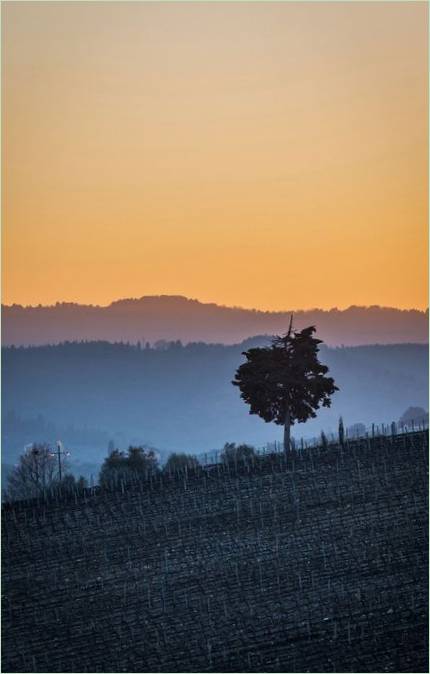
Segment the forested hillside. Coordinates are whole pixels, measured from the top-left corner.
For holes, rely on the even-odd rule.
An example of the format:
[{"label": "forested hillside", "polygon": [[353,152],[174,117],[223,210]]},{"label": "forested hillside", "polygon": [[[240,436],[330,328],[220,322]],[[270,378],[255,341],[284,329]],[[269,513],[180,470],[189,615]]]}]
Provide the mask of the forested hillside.
[{"label": "forested hillside", "polygon": [[[256,334],[284,333],[289,321],[291,311],[264,311],[222,306],[212,303],[203,303],[186,297],[165,295],[119,300],[105,306],[58,303],[52,306],[2,306],[2,343],[6,345],[37,345],[71,340],[150,341],[180,339],[184,342],[196,341],[234,343]],[[318,325],[319,336],[330,345],[355,345],[379,343],[428,342],[428,312],[416,310],[403,310],[378,306],[366,307],[352,306],[344,310],[335,309],[327,310],[315,309],[294,311],[294,324],[297,330],[312,324]]]},{"label": "forested hillside", "polygon": [[[222,447],[226,441],[246,442],[258,446],[281,437],[281,429],[248,414],[248,409],[231,383],[235,370],[244,357],[240,354],[252,344],[268,343],[268,338],[261,337],[231,346],[199,343],[182,346],[179,342],[160,344],[157,348],[104,342],[74,343],[34,348],[3,348],[3,461],[12,461],[26,443],[62,439],[72,451],[74,457],[87,462],[102,462],[110,438],[123,449],[131,442],[148,444],[166,453],[177,450],[198,453]],[[327,363],[340,391],[333,395],[333,408],[320,410],[316,420],[292,427],[293,437],[308,437],[318,435],[321,429],[336,430],[339,416],[343,415],[346,425],[358,422],[367,423],[397,420],[408,406],[417,405],[428,409],[428,390],[427,383],[428,353],[425,345],[404,344],[340,348],[321,347],[321,360]]]}]

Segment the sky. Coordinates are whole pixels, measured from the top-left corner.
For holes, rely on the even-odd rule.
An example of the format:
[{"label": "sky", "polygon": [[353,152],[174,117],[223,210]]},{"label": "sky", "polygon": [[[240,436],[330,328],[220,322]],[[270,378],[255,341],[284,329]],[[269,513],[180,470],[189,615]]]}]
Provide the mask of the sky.
[{"label": "sky", "polygon": [[3,2],[3,136],[2,301],[7,304],[51,304],[59,301],[106,304],[118,298],[158,294],[177,294],[221,304],[272,310],[378,304],[402,308],[427,308],[427,20],[427,3],[141,3]]}]

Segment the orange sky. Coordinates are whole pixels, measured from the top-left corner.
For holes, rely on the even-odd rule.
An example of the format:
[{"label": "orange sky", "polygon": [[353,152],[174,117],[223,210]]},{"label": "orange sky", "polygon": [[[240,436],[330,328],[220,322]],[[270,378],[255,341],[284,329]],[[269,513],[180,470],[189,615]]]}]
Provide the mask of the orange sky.
[{"label": "orange sky", "polygon": [[207,301],[267,309],[345,306],[352,304],[380,304],[401,307],[427,308],[427,3],[212,3],[3,3],[3,302],[29,304],[69,301],[106,304],[114,299],[152,294],[181,294]]}]

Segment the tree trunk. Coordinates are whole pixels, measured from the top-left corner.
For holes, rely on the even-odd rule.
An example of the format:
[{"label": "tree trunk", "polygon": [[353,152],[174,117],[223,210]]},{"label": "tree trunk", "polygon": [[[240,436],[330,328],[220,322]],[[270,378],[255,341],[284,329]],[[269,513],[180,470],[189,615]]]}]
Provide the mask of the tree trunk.
[{"label": "tree trunk", "polygon": [[290,411],[288,406],[286,409],[285,415],[284,430],[284,451],[287,452],[290,450]]}]

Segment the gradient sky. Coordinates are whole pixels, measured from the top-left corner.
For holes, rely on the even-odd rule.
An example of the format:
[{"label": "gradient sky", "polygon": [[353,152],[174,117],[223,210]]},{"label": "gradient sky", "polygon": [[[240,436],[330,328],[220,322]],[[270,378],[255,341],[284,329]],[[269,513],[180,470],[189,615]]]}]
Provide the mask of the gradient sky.
[{"label": "gradient sky", "polygon": [[275,3],[271,4],[43,3],[7,3],[3,3],[3,303],[33,304],[66,301],[107,304],[113,299],[151,294],[182,294],[205,301],[267,309],[278,309],[380,304],[406,308],[427,306],[427,3]]}]

